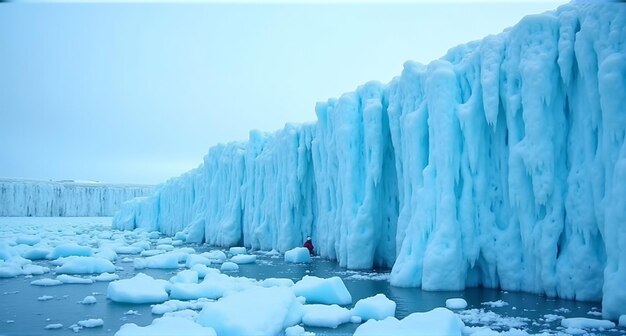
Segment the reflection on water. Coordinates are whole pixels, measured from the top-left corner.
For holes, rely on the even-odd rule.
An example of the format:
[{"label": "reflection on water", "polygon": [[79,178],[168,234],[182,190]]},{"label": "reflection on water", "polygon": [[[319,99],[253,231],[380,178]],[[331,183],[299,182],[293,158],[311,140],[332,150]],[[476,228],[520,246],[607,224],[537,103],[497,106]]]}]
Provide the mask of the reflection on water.
[{"label": "reflection on water", "polygon": [[[436,307],[445,306],[445,300],[452,297],[464,297],[468,303],[467,309],[484,309],[484,313],[492,311],[505,317],[512,317],[510,323],[521,323],[524,329],[533,332],[548,330],[555,332],[560,330],[560,320],[546,321],[544,315],[555,314],[567,317],[580,317],[599,318],[586,312],[602,310],[598,302],[580,302],[550,298],[524,293],[505,292],[500,290],[477,288],[451,292],[426,292],[419,289],[391,287],[385,280],[354,280],[354,274],[364,274],[339,268],[335,262],[314,258],[312,264],[285,264],[282,258],[259,255],[256,264],[240,265],[240,270],[229,275],[261,279],[273,277],[288,278],[297,281],[307,274],[322,277],[341,276],[353,297],[353,303],[381,292],[397,303],[396,318],[402,318],[414,312],[428,311]],[[30,286],[32,280],[52,276],[45,275],[28,278],[22,277],[0,280],[0,335],[25,335],[68,334],[68,327],[80,320],[91,318],[101,318],[105,321],[104,328],[82,329],[79,333],[90,335],[112,335],[125,323],[133,322],[142,325],[150,324],[155,315],[151,314],[150,306],[115,303],[106,299],[107,283],[98,282],[90,285],[69,284],[51,287]],[[305,328],[319,335],[351,335],[358,325],[347,323],[335,329],[319,328]],[[115,264],[125,269],[117,272],[122,279],[132,277],[135,273],[131,262],[123,262],[121,257]],[[168,279],[178,271],[146,269],[141,271],[157,278]],[[95,295],[98,301],[93,306],[76,303],[88,295]],[[480,303],[498,300],[506,301],[508,305],[498,308],[490,308]],[[59,322],[65,326],[61,331],[45,331],[44,326]],[[623,329],[619,331],[600,333],[608,335],[620,335],[624,333]],[[37,298],[46,295],[54,296],[52,300],[40,301]],[[198,252],[207,251],[206,247],[194,245]],[[136,310],[141,315],[125,315],[130,310]],[[387,270],[376,274],[385,278]],[[34,263],[49,266],[47,261]],[[484,315],[485,321],[491,315]],[[499,328],[496,323],[492,328]]]}]

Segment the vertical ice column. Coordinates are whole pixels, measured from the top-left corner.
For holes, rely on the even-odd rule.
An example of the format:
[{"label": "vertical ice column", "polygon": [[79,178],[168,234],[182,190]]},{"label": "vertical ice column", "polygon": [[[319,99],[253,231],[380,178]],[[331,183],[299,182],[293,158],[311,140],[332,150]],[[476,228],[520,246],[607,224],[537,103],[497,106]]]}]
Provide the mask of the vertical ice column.
[{"label": "vertical ice column", "polygon": [[[606,208],[604,225],[600,229],[606,242],[607,264],[604,272],[603,301],[603,317],[617,319],[620,315],[625,313],[626,301],[626,248],[624,244],[626,240],[626,114],[624,110],[626,103],[626,56],[623,49],[608,55],[601,61],[598,74],[599,84],[600,102],[602,109],[602,119],[603,135],[599,145],[604,153],[603,160],[605,171],[605,197],[604,201]],[[622,28],[626,24],[624,14],[621,18]]]},{"label": "vertical ice column", "polygon": [[428,110],[425,103],[424,94],[425,67],[419,63],[406,62],[401,76],[394,79],[390,85],[389,94],[389,105],[388,112],[391,137],[395,154],[395,166],[397,174],[399,210],[396,232],[396,251],[397,257],[393,267],[390,281],[395,286],[416,287],[421,285],[423,256],[427,237],[422,233],[421,227],[426,224],[421,220],[424,208],[419,206],[420,202],[427,199],[423,197],[424,191],[424,181],[423,170],[428,164],[429,155]]},{"label": "vertical ice column", "polygon": [[330,100],[326,103],[317,105],[316,110],[319,120],[312,146],[315,177],[318,202],[318,217],[316,234],[321,242],[320,251],[322,256],[337,258],[339,264],[353,269],[370,268],[375,264],[389,265],[395,256],[395,230],[397,198],[393,169],[386,160],[393,162],[393,156],[386,114],[385,89],[383,85],[371,82],[361,87],[354,93],[345,94],[338,100]]},{"label": "vertical ice column", "polygon": [[311,176],[310,141],[311,127],[297,127],[293,125],[286,125],[285,129],[269,135],[263,135],[257,132],[251,133],[245,160],[246,172],[242,188],[244,213],[243,222],[244,244],[253,248],[270,249],[285,251],[301,244],[306,236],[311,234],[314,215],[315,194]]},{"label": "vertical ice column", "polygon": [[205,242],[213,246],[231,246],[243,244],[242,221],[243,204],[241,188],[245,172],[245,159],[246,145],[242,143],[230,143],[230,144],[214,146],[205,157],[203,169],[206,169],[207,183],[203,192],[207,193],[206,197],[205,228]]},{"label": "vertical ice column", "polygon": [[442,60],[433,62],[428,66],[425,89],[427,105],[429,112],[429,124],[430,152],[429,165],[424,169],[425,181],[425,186],[430,192],[426,195],[435,199],[434,206],[429,202],[422,203],[430,208],[424,211],[429,218],[423,218],[431,224],[430,232],[424,255],[424,260],[422,280],[422,288],[429,290],[451,290],[464,288],[465,282],[466,263],[463,257],[461,242],[461,230],[457,210],[458,197],[455,191],[459,183],[461,146],[459,125],[457,117],[457,107],[459,99],[458,86],[455,73],[450,63]]}]

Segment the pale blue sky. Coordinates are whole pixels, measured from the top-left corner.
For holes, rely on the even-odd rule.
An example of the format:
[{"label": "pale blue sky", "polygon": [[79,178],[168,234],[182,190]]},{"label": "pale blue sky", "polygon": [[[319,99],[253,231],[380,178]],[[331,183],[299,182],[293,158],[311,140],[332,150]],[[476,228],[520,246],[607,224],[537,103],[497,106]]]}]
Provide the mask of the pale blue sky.
[{"label": "pale blue sky", "polygon": [[338,96],[370,80],[387,82],[400,73],[406,59],[425,63],[442,56],[450,47],[497,33],[519,21],[523,16],[556,8],[561,2],[528,3],[362,4],[299,4],[41,4],[0,4],[0,177],[42,179],[70,179],[136,183],[158,183],[196,167],[211,146],[217,143],[246,139],[250,129],[270,131],[282,128],[286,122],[315,121],[314,103]]}]

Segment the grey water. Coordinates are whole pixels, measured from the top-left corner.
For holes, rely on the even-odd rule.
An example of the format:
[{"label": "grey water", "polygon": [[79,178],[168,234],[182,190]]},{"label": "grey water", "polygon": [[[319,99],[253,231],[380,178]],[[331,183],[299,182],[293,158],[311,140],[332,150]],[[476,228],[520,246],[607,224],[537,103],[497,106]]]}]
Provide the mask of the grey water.
[{"label": "grey water", "polygon": [[[334,262],[315,257],[310,264],[285,264],[283,259],[258,254],[257,263],[240,265],[239,271],[226,273],[232,276],[242,276],[255,279],[278,278],[288,278],[297,281],[307,274],[322,277],[341,276],[353,298],[353,304],[361,299],[381,293],[397,303],[396,318],[400,319],[414,312],[424,312],[445,305],[446,298],[463,297],[468,303],[467,309],[481,309],[494,312],[505,318],[522,324],[519,328],[534,333],[548,330],[553,333],[561,331],[560,320],[549,322],[542,317],[547,313],[570,317],[600,318],[586,313],[601,310],[600,302],[581,302],[551,298],[526,293],[508,292],[494,289],[476,288],[452,292],[429,292],[414,288],[391,287],[387,280],[354,279],[353,275],[384,276],[389,270],[362,272],[347,271]],[[113,302],[106,298],[108,282],[98,282],[91,284],[66,284],[58,286],[44,287],[30,285],[31,281],[51,275],[0,279],[0,335],[71,335],[75,333],[67,328],[81,320],[92,318],[104,319],[104,327],[84,328],[77,334],[94,335],[113,335],[124,323],[133,323],[143,326],[148,325],[159,315],[152,315],[150,304],[125,304]],[[335,329],[304,327],[318,335],[351,335],[359,325],[348,323]],[[124,262],[120,257],[115,264],[125,269],[117,272],[121,279],[131,277],[136,273],[131,262]],[[143,269],[142,272],[157,278],[168,279],[180,270]],[[487,307],[480,303],[497,300],[507,301],[508,305],[498,308]],[[88,295],[94,295],[97,299],[97,304],[87,305],[77,303]],[[599,335],[623,335],[626,331],[622,328],[611,331],[595,331]],[[44,330],[45,325],[61,322],[64,328],[56,330]],[[45,295],[55,296],[51,300],[39,302],[37,298]],[[508,330],[506,326],[500,326],[496,323],[490,326],[495,330]],[[190,245],[200,252],[209,248],[196,245]],[[130,310],[137,311],[139,315],[124,315]],[[48,261],[34,263],[49,266]]]}]

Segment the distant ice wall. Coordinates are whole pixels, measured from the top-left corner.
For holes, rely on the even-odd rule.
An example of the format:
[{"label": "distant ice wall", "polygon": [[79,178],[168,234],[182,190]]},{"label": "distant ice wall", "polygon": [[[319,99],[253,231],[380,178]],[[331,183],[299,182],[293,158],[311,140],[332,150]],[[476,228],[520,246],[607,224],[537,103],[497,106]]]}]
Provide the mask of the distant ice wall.
[{"label": "distant ice wall", "polygon": [[71,182],[56,182],[8,179],[0,179],[0,216],[44,216],[48,217],[65,216],[69,217],[80,216],[112,216],[120,207],[122,203],[139,196],[150,195],[154,190],[152,186]]},{"label": "distant ice wall", "polygon": [[199,168],[166,183],[150,198],[129,203],[114,224],[123,228],[148,227],[171,234],[184,229],[192,239],[219,245],[243,244],[253,248],[286,250],[302,243],[305,236],[312,235],[318,253],[352,269],[393,265],[391,283],[397,286],[420,286],[427,290],[453,290],[471,286],[499,287],[580,300],[603,300],[603,316],[613,318],[626,311],[626,6],[618,3],[575,3],[560,7],[555,12],[529,16],[503,33],[451,49],[446,56],[427,65],[407,62],[401,75],[388,84],[368,83],[353,92],[317,105],[317,123],[301,126],[290,125],[274,134],[251,133],[250,141],[213,147]]}]

